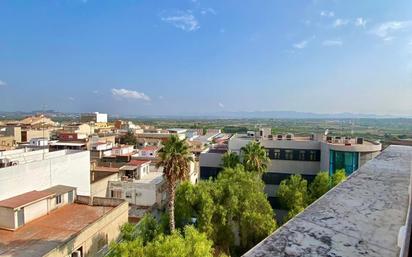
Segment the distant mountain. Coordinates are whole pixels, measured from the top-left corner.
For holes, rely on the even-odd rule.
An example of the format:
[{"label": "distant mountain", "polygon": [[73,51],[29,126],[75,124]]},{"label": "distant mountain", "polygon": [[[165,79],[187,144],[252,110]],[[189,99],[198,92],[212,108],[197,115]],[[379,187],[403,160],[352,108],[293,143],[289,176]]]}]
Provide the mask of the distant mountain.
[{"label": "distant mountain", "polygon": [[[109,114],[109,118],[114,119],[128,119],[135,118],[158,119],[349,119],[372,118],[372,119],[379,118],[412,118],[412,116],[386,115],[368,114],[361,114],[345,112],[344,113],[326,114],[308,112],[286,111],[260,111],[244,112],[240,111],[238,112],[218,112],[214,113],[188,114],[190,113],[175,115],[117,115]],[[78,113],[74,113],[60,112],[52,110],[37,110],[33,111],[25,112],[20,111],[12,112],[0,112],[0,118],[19,118],[44,113],[47,117],[70,118],[77,118],[81,115]]]},{"label": "distant mountain", "polygon": [[62,117],[60,118],[67,117],[79,117],[79,113],[72,113],[60,112],[52,110],[35,110],[33,111],[22,111],[8,112],[0,111],[0,118],[14,118],[12,119],[19,118],[24,118],[24,117],[36,115],[41,114],[45,114],[45,116],[50,117]]},{"label": "distant mountain", "polygon": [[333,119],[331,118],[338,119],[345,119],[368,118],[395,118],[400,116],[385,115],[367,114],[360,114],[344,112],[345,113],[325,114],[307,112],[287,111],[254,111],[252,112],[227,112],[217,113],[211,116],[230,118],[262,118],[285,119]]},{"label": "distant mountain", "polygon": [[127,117],[132,118],[158,118],[193,119],[343,119],[378,118],[407,118],[407,117],[388,115],[364,114],[349,113],[323,114],[307,112],[287,111],[255,111],[251,112],[222,112],[214,113],[192,114],[170,115],[139,115],[135,116],[131,115]]}]

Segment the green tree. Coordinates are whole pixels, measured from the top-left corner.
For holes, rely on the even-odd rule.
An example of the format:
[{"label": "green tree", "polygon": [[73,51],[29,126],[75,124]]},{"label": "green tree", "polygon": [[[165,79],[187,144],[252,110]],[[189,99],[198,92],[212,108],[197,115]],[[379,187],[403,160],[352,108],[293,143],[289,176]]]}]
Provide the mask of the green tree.
[{"label": "green tree", "polygon": [[288,210],[305,208],[307,206],[309,198],[308,196],[307,181],[303,179],[301,175],[291,175],[289,178],[282,181],[281,182],[277,191],[277,196],[283,208]]},{"label": "green tree", "polygon": [[137,236],[141,238],[144,245],[152,241],[158,236],[162,234],[162,230],[161,226],[157,221],[155,217],[151,214],[146,214],[138,224],[137,233],[136,232]]},{"label": "green tree", "polygon": [[130,223],[126,223],[122,225],[120,231],[121,231],[122,239],[127,241],[131,241],[135,240],[138,236],[138,232],[135,224]]},{"label": "green tree", "polygon": [[347,178],[346,174],[345,169],[339,169],[341,170],[337,170],[332,176],[332,185],[333,187],[346,180]]},{"label": "green tree", "polygon": [[343,182],[346,178],[345,169],[340,169],[342,170],[337,170],[330,178],[330,176],[328,172],[319,172],[316,176],[314,180],[311,184],[309,188],[311,200],[311,202],[313,202],[339,183]]},{"label": "green tree", "polygon": [[120,138],[120,143],[129,145],[133,145],[133,146],[137,145],[137,139],[133,132],[129,131],[129,132]]},{"label": "green tree", "polygon": [[309,188],[311,200],[313,202],[327,192],[331,187],[331,182],[330,177],[328,172],[323,172],[318,173],[312,183],[311,183]]},{"label": "green tree", "polygon": [[193,226],[187,226],[182,230],[185,231],[183,235],[176,231],[169,235],[161,234],[151,241],[144,245],[140,236],[131,241],[125,240],[119,243],[111,243],[110,250],[108,256],[111,257],[213,257],[213,253],[214,249],[212,248],[213,242],[207,238],[206,234],[198,232]]},{"label": "green tree", "polygon": [[181,181],[187,180],[189,177],[190,168],[189,167],[191,161],[193,161],[192,154],[189,149],[189,147],[185,139],[181,140],[176,135],[172,135],[163,145],[163,146],[159,151],[159,156],[160,160],[157,165],[157,167],[163,166],[163,170],[164,176],[167,182],[168,200],[169,221],[170,231],[172,233],[175,229],[174,208],[175,200],[175,192],[177,184]]},{"label": "green tree", "polygon": [[238,164],[242,163],[240,161],[239,155],[234,152],[226,152],[222,157],[222,166],[225,168],[235,168]]},{"label": "green tree", "polygon": [[106,255],[109,257],[145,257],[144,251],[144,247],[142,243],[141,239],[137,238],[135,240],[131,241],[123,241],[118,243],[114,242],[111,243],[109,249],[109,253]]},{"label": "green tree", "polygon": [[252,141],[245,146],[241,150],[243,160],[243,164],[245,168],[246,171],[250,171],[255,172],[260,175],[262,175],[267,171],[267,167],[270,160],[265,149],[258,142],[254,141]]},{"label": "green tree", "polygon": [[[216,247],[227,253],[234,252],[238,247],[242,253],[256,244],[276,229],[276,223],[274,219],[274,214],[264,192],[264,185],[261,179],[253,174],[244,170],[243,166],[239,165],[232,169],[227,168],[219,174],[216,180],[212,181],[203,181],[195,185],[184,183],[178,187],[176,195],[176,218],[178,226],[187,224],[190,220],[194,219],[196,227],[202,232],[206,233],[210,239],[214,241]],[[236,238],[240,238],[240,242],[236,242]]]}]

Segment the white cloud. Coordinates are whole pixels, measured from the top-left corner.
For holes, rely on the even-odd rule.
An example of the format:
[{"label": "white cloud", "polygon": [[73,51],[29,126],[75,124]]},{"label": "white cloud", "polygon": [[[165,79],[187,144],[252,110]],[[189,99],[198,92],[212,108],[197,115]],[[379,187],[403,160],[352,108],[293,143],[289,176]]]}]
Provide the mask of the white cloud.
[{"label": "white cloud", "polygon": [[159,97],[158,95],[159,100],[163,100],[164,98],[164,97],[160,95]]},{"label": "white cloud", "polygon": [[92,93],[95,94],[99,94],[99,91],[97,90],[93,90]]},{"label": "white cloud", "polygon": [[218,13],[212,8],[204,8],[199,12],[203,15],[210,14],[215,15]]},{"label": "white cloud", "polygon": [[0,81],[0,86],[6,86],[7,84],[7,83],[1,80]]},{"label": "white cloud", "polygon": [[339,27],[347,25],[349,22],[349,20],[343,19],[336,19],[333,24],[334,27]]},{"label": "white cloud", "polygon": [[334,17],[334,15],[335,15],[333,11],[321,11],[320,14],[320,16],[327,17]]},{"label": "white cloud", "polygon": [[198,30],[200,27],[199,23],[195,16],[194,16],[190,10],[186,11],[184,11],[178,10],[180,11],[175,11],[171,13],[166,13],[164,12],[161,16],[161,20],[167,23],[171,24],[177,28],[189,32]]},{"label": "white cloud", "polygon": [[67,98],[69,99],[67,100],[74,101],[75,101],[75,98],[71,96]]},{"label": "white cloud", "polygon": [[113,88],[111,91],[113,96],[116,97],[120,98],[129,99],[141,100],[150,101],[150,97],[149,97],[143,93],[137,91],[124,89],[119,89]]},{"label": "white cloud", "polygon": [[409,20],[405,21],[391,21],[382,23],[375,27],[371,32],[377,36],[382,38],[386,38],[392,33],[396,31],[401,30],[407,29],[412,27],[412,20]]},{"label": "white cloud", "polygon": [[225,107],[223,103],[219,102],[218,105],[220,108],[224,108]]},{"label": "white cloud", "polygon": [[390,36],[389,36],[382,39],[385,40],[383,41],[389,42],[393,40],[395,38]]},{"label": "white cloud", "polygon": [[360,17],[358,17],[357,19],[356,17],[355,24],[354,22],[355,26],[359,27],[363,27],[363,28],[365,27],[367,22],[364,18]]},{"label": "white cloud", "polygon": [[342,46],[343,44],[344,43],[340,40],[326,40],[322,42],[322,45],[325,46]]},{"label": "white cloud", "polygon": [[298,49],[302,49],[306,47],[308,43],[308,42],[307,40],[303,40],[303,41],[293,44],[293,47]]}]

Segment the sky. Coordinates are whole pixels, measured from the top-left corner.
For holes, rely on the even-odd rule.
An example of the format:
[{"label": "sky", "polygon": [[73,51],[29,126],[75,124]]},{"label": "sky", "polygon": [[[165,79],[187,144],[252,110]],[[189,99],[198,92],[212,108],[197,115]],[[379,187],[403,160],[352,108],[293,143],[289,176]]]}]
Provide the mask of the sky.
[{"label": "sky", "polygon": [[148,0],[0,0],[0,111],[29,111],[43,108],[66,112],[84,112],[97,111],[120,115],[171,115],[247,111],[299,111],[321,113],[337,113],[344,112],[412,116],[412,0],[387,1],[379,0],[312,0],[308,1],[294,0],[283,1],[267,0],[178,0],[156,1]]}]

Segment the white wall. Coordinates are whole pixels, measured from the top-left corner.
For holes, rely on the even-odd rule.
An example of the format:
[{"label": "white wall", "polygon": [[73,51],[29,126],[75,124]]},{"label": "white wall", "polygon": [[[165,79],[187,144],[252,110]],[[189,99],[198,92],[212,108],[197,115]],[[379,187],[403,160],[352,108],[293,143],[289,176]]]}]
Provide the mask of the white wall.
[{"label": "white wall", "polygon": [[48,200],[47,198],[45,199],[30,205],[24,207],[24,222],[27,223],[37,218],[45,215],[48,211]]},{"label": "white wall", "polygon": [[[147,183],[129,182],[119,181],[115,182],[111,181],[109,183],[109,190],[118,190],[122,191],[122,198],[129,202],[131,204],[143,206],[152,206],[156,203],[157,199],[157,189],[160,185],[153,184]],[[126,193],[129,193],[131,197],[126,199]]]},{"label": "white wall", "polygon": [[75,187],[77,188],[77,193],[83,195],[90,195],[90,155],[89,151],[82,151],[52,158],[0,169],[0,200],[6,199],[18,195],[34,190],[42,190],[60,184]]}]

